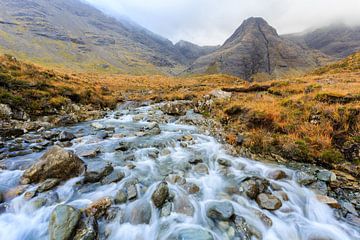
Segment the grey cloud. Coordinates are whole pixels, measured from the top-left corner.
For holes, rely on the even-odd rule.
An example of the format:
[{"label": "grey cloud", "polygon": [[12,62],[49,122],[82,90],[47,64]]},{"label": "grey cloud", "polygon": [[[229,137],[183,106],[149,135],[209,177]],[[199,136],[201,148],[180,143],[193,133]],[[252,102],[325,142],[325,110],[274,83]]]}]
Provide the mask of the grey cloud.
[{"label": "grey cloud", "polygon": [[141,25],[156,33],[168,38],[174,42],[184,39],[202,45],[215,45],[220,44],[225,41],[240,24],[245,19],[252,16],[259,16],[263,17],[282,34],[287,33],[299,32],[306,29],[329,24],[340,21],[349,24],[360,24],[360,0],[100,0],[84,0],[105,12],[113,16],[126,16]]}]

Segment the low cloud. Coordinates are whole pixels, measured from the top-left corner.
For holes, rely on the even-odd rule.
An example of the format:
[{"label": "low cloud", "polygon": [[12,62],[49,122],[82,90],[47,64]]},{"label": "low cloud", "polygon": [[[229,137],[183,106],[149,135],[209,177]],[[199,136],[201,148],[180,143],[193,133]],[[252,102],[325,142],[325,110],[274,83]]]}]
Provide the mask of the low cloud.
[{"label": "low cloud", "polygon": [[156,33],[168,38],[174,42],[181,40],[187,40],[202,45],[215,45],[222,44],[246,18],[253,16],[259,16],[264,18],[282,34],[288,33],[299,32],[311,28],[331,24],[337,22],[343,22],[347,24],[355,25],[360,24],[360,0],[195,0],[104,0],[100,1],[96,0],[84,0],[110,15],[115,16],[126,16],[141,25]]}]

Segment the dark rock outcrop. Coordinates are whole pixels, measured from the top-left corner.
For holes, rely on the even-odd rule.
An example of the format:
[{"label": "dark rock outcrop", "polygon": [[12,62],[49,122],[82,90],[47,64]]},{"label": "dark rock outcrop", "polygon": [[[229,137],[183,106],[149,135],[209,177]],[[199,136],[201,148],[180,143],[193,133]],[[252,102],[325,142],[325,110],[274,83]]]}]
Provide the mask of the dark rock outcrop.
[{"label": "dark rock outcrop", "polygon": [[319,64],[325,56],[310,49],[304,48],[297,44],[278,35],[275,29],[269,25],[263,18],[248,18],[243,23],[227,41],[216,51],[208,55],[199,58],[194,63],[187,71],[194,73],[226,73],[238,76],[247,80],[251,80],[255,74],[264,74],[274,76],[279,76],[290,71],[302,71],[319,66]]}]

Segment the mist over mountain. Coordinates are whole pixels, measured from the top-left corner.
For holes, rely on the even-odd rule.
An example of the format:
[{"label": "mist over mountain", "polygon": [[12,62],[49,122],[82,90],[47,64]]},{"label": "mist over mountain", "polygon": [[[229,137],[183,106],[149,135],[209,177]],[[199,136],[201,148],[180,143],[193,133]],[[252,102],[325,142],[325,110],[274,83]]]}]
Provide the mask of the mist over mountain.
[{"label": "mist over mountain", "polygon": [[283,36],[302,45],[308,47],[319,50],[328,55],[338,58],[343,58],[348,56],[360,50],[360,26],[350,26],[343,23],[339,23],[337,24],[333,24],[325,27],[317,28],[317,29],[296,34],[291,34]]}]

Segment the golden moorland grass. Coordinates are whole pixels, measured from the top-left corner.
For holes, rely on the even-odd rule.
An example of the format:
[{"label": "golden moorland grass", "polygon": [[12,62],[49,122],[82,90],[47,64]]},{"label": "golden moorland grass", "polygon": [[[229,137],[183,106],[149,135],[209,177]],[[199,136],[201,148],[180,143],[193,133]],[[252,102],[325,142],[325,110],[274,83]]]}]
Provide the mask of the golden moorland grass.
[{"label": "golden moorland grass", "polygon": [[230,99],[219,99],[215,101],[211,109],[202,113],[220,121],[228,135],[228,141],[235,144],[237,134],[245,136],[244,146],[256,153],[275,153],[289,159],[318,163],[326,165],[340,163],[344,161],[359,163],[358,153],[349,151],[360,144],[360,71],[359,67],[360,57],[359,53],[340,62],[324,67],[302,77],[283,78],[270,81],[251,83],[246,82],[236,77],[225,75],[210,75],[179,77],[172,77],[159,75],[143,76],[118,75],[114,74],[78,73],[67,72],[63,70],[49,70],[40,66],[24,63],[6,55],[0,58],[0,102],[16,107],[21,106],[34,115],[42,115],[52,113],[51,108],[59,108],[70,102],[74,103],[89,104],[99,107],[114,107],[118,102],[128,100],[143,101],[148,100],[161,101],[165,100],[200,99],[214,89],[223,89],[233,93]]}]

